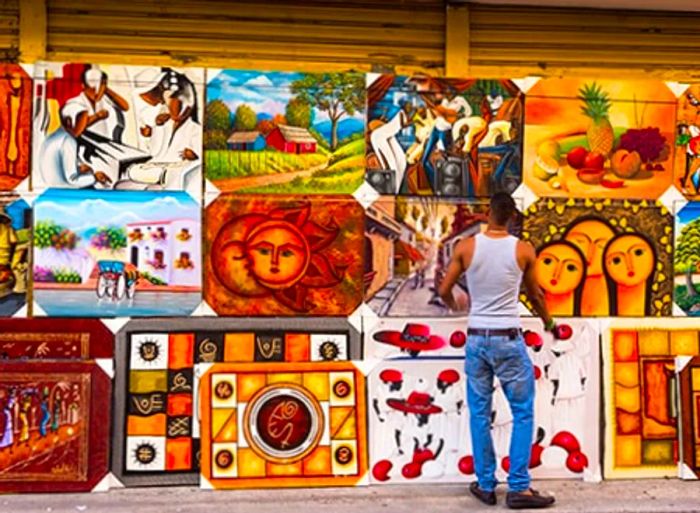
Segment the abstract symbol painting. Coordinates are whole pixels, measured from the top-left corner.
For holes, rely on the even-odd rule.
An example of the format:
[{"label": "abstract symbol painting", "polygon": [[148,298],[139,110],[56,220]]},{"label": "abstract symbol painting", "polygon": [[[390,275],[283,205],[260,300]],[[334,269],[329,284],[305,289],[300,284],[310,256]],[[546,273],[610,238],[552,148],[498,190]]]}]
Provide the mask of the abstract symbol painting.
[{"label": "abstract symbol painting", "polygon": [[34,204],[34,300],[48,315],[72,317],[165,316],[189,315],[201,303],[201,212],[199,204],[184,192],[110,191],[50,189],[39,197]]},{"label": "abstract symbol painting", "polygon": [[525,154],[523,172],[525,182],[536,195],[548,197],[618,198],[658,199],[671,185],[674,169],[676,95],[661,81],[590,80],[574,78],[556,79],[541,79],[528,91],[525,113]]},{"label": "abstract symbol painting", "polygon": [[208,80],[207,91],[205,143],[206,176],[220,191],[235,191],[245,193],[352,194],[362,183],[364,173],[365,75],[357,73],[291,73],[231,70],[221,70]]},{"label": "abstract symbol painting", "polygon": [[32,227],[32,212],[30,206],[17,195],[9,193],[0,193],[0,317],[10,317],[23,307],[26,303]]},{"label": "abstract symbol painting", "polygon": [[439,319],[416,318],[409,321],[398,319],[379,319],[377,323],[364,333],[364,352],[365,358],[374,359],[434,357],[439,356],[463,357],[467,338],[466,331],[468,319],[464,318],[458,319]]},{"label": "abstract symbol painting", "polygon": [[219,315],[242,316],[350,315],[362,302],[363,208],[350,196],[312,196],[306,197],[276,196],[240,196],[229,193],[220,196],[207,207],[205,214],[206,231],[204,252],[205,268],[205,300]]},{"label": "abstract symbol painting", "polygon": [[145,190],[186,190],[196,197],[201,191],[202,117],[204,71],[200,69],[177,70],[169,67],[102,66],[91,64],[42,62],[35,65],[35,109],[33,113],[33,183],[35,187],[83,188]]},{"label": "abstract symbol painting", "polygon": [[534,245],[537,251],[537,280],[544,291],[549,311],[555,316],[571,316],[598,317],[670,316],[672,309],[673,279],[673,217],[660,202],[623,200],[559,199],[541,199],[529,207],[525,213],[523,237]]},{"label": "abstract symbol painting", "polygon": [[442,79],[423,76],[406,77],[387,74],[370,74],[367,79],[368,123],[366,180],[382,194],[430,195],[468,197],[487,197],[498,191],[513,192],[521,181],[521,167],[524,95],[513,82],[508,80]]},{"label": "abstract symbol painting", "polygon": [[202,411],[202,486],[214,488],[353,486],[361,483],[367,471],[366,450],[364,377],[354,365],[348,362],[293,364],[216,364],[202,378],[201,389]]},{"label": "abstract symbol painting", "polygon": [[32,96],[32,83],[31,79],[22,66],[15,64],[0,64],[0,126],[4,127],[0,134],[0,190],[12,190],[29,176]]},{"label": "abstract symbol painting", "polygon": [[682,479],[690,479],[695,480],[700,479],[700,356],[678,356],[676,360],[676,368],[679,396],[679,421],[681,444],[680,448],[679,475]]},{"label": "abstract symbol painting", "polygon": [[[412,317],[419,310],[424,317],[439,317],[451,315],[439,296],[437,291],[457,244],[462,240],[484,231],[487,223],[488,200],[468,200],[428,197],[415,198],[397,197],[382,197],[367,208],[365,226],[365,301],[380,317]],[[467,292],[466,277],[458,282],[457,295]],[[520,234],[521,224],[519,220],[511,226],[511,233]]]},{"label": "abstract symbol painting", "polygon": [[680,355],[691,356],[700,355],[700,333],[696,322],[690,319],[674,319],[672,323],[643,319],[613,320],[604,333],[606,378],[605,396],[606,400],[606,429],[605,478],[635,478],[677,476],[679,456],[678,415],[676,399],[677,389],[675,367],[675,357]]},{"label": "abstract symbol painting", "polygon": [[351,355],[360,356],[360,335],[346,320],[318,318],[292,319],[250,319],[233,323],[223,319],[192,319],[182,320],[135,320],[128,323],[117,335],[118,349],[115,412],[115,434],[113,444],[113,473],[127,486],[194,484],[199,482],[200,454],[199,444],[200,432],[197,412],[200,364],[254,362],[276,364],[282,362],[324,362],[348,360]]},{"label": "abstract symbol painting", "polygon": [[0,486],[4,492],[90,492],[108,472],[109,423],[111,406],[111,379],[94,363],[68,362],[56,363],[38,362],[2,362],[0,367]]}]

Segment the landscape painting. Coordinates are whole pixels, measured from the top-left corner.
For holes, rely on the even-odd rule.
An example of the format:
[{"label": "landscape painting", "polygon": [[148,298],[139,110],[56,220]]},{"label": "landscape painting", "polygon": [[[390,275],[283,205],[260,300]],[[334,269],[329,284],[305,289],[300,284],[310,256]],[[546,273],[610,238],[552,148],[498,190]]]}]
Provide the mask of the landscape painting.
[{"label": "landscape painting", "polygon": [[676,238],[674,254],[674,301],[689,316],[700,316],[700,202],[690,202],[677,212],[675,217],[676,229]]},{"label": "landscape painting", "polygon": [[323,74],[222,70],[211,74],[207,87],[205,143],[206,177],[218,190],[256,193],[351,194],[362,184],[365,166],[364,155],[365,100],[364,73],[327,73]]},{"label": "landscape painting", "polygon": [[51,189],[39,197],[34,204],[34,226],[35,234],[33,268],[34,282],[34,301],[50,316],[86,317],[167,316],[190,315],[201,301],[201,235],[200,206],[185,192],[109,191],[78,191]]},{"label": "landscape painting", "polygon": [[32,227],[32,210],[25,200],[21,199],[19,195],[8,193],[0,193],[0,317],[11,317],[25,305],[28,288],[28,276]]},{"label": "landscape painting", "polygon": [[511,80],[446,79],[423,76],[398,76],[387,74],[369,74],[367,80],[367,182],[382,194],[427,195],[462,197],[487,197],[498,191],[514,192],[521,180],[524,95]]},{"label": "landscape painting", "polygon": [[2,63],[0,67],[0,124],[3,128],[0,132],[0,190],[12,190],[29,176],[31,145],[32,80],[23,67],[17,64]]},{"label": "landscape painting", "polygon": [[37,188],[53,187],[75,189],[158,190],[186,190],[197,198],[201,190],[202,131],[204,70],[195,68],[179,70],[169,67],[101,66],[96,64],[39,62],[35,66],[33,128],[33,186]]},{"label": "landscape painting", "polygon": [[528,92],[525,113],[525,153],[523,171],[525,184],[538,196],[557,197],[657,199],[672,185],[674,172],[674,153],[676,137],[676,95],[661,81],[598,80],[571,78],[539,80]]}]

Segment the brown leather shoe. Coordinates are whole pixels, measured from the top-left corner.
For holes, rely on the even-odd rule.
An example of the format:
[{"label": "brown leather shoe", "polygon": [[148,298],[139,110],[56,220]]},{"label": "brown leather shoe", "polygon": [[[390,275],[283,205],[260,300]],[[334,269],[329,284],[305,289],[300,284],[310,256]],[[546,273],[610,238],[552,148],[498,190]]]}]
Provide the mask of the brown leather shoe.
[{"label": "brown leather shoe", "polygon": [[555,498],[551,496],[543,495],[530,487],[529,493],[523,492],[508,492],[506,498],[506,504],[511,509],[536,509],[549,507],[555,503]]},{"label": "brown leather shoe", "polygon": [[473,496],[483,503],[487,505],[496,505],[497,501],[495,491],[488,492],[483,490],[479,487],[478,482],[474,481],[469,485],[469,490]]}]

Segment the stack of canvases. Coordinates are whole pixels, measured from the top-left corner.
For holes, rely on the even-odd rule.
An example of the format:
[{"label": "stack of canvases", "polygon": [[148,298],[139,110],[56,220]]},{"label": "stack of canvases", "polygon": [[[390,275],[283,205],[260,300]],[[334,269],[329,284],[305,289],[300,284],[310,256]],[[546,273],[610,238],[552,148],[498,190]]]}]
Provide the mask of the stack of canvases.
[{"label": "stack of canvases", "polygon": [[[436,291],[457,242],[484,229],[488,195],[497,189],[514,193],[525,215],[513,229],[538,249],[538,276],[553,313],[572,329],[565,339],[553,340],[523,306],[526,340],[537,378],[536,432],[532,442],[531,472],[538,477],[600,479],[600,382],[605,387],[604,477],[673,475],[695,478],[699,468],[700,324],[670,316],[700,313],[698,208],[691,202],[700,188],[700,126],[696,108],[700,87],[676,84],[577,80],[448,80],[387,75],[287,73],[39,63],[31,67],[4,65],[1,74],[0,247],[0,315],[0,348],[0,491],[90,491],[116,486],[195,484],[213,488],[350,485],[407,482],[462,482],[474,479],[462,365],[468,318],[451,316]],[[508,472],[508,442],[512,421],[501,387],[496,383],[492,424],[501,478]]]}]

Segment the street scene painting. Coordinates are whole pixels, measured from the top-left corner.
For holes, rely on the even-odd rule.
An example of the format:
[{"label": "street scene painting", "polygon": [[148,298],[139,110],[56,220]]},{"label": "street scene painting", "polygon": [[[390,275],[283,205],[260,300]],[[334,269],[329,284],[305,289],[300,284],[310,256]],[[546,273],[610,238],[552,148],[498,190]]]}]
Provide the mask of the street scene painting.
[{"label": "street scene painting", "polygon": [[[641,200],[573,199],[542,199],[531,205],[525,212],[523,238],[533,244],[537,252],[536,274],[550,312],[556,317],[618,317],[671,316],[673,300],[673,217],[661,202]],[[531,308],[526,296],[522,294],[522,300]]]},{"label": "street scene painting", "polygon": [[217,364],[210,368],[201,380],[202,487],[215,489],[350,486],[358,485],[367,474],[367,444],[364,375],[351,362],[315,362],[311,363],[241,364]]},{"label": "street scene painting", "polygon": [[32,89],[32,80],[23,67],[17,64],[2,63],[0,67],[0,126],[4,127],[0,133],[0,190],[12,190],[29,176],[30,172]]},{"label": "street scene painting", "polygon": [[16,194],[8,193],[0,193],[0,317],[11,317],[25,305],[28,288],[28,279],[32,225],[32,210],[26,201]]},{"label": "street scene painting", "polygon": [[154,190],[186,190],[194,196],[200,195],[201,181],[203,98],[204,69],[179,70],[168,67],[102,66],[94,64],[41,62],[35,65],[33,128],[33,186],[79,189]]},{"label": "street scene painting", "polygon": [[96,364],[88,363],[0,362],[0,485],[4,492],[88,492],[107,474],[109,431],[109,416],[111,400],[111,381]]},{"label": "street scene painting", "polygon": [[427,195],[466,197],[487,197],[498,191],[514,192],[521,180],[524,95],[510,80],[442,79],[423,76],[398,76],[387,74],[369,74],[367,78],[367,182],[382,194]]},{"label": "street scene painting", "polygon": [[190,315],[201,301],[201,213],[199,204],[184,192],[112,191],[79,191],[52,189],[39,196],[34,205],[34,301],[50,316],[86,317],[163,316]]},{"label": "street scene painting", "polygon": [[211,71],[207,87],[205,143],[206,177],[218,190],[256,193],[351,194],[362,184],[365,166],[364,155],[365,100],[364,73],[326,73],[322,74],[227,70]]},{"label": "street scene painting", "polygon": [[571,78],[541,79],[528,91],[525,112],[525,143],[523,172],[525,184],[538,196],[557,197],[658,199],[672,184],[674,173],[674,152],[676,145],[676,96],[663,81],[598,80]]},{"label": "street scene painting", "polygon": [[604,333],[605,398],[606,410],[605,477],[612,479],[674,477],[678,475],[679,450],[679,416],[677,404],[677,376],[675,370],[676,356],[700,356],[700,333],[696,322],[691,319],[674,319],[673,322],[647,319],[613,320]]},{"label": "street scene painting", "polygon": [[204,297],[211,308],[220,315],[245,316],[275,316],[351,315],[362,302],[363,278],[362,270],[364,210],[352,196],[290,196],[258,195],[242,196],[227,192],[221,195],[206,208],[204,247],[205,280]]},{"label": "street scene painting", "polygon": [[679,395],[679,403],[680,453],[680,467],[679,478],[694,480],[700,479],[700,356],[678,356],[675,364],[677,376]]},{"label": "street scene painting", "polygon": [[[450,315],[447,307],[440,298],[437,291],[457,244],[462,240],[485,230],[488,219],[488,200],[482,199],[465,200],[431,197],[414,198],[398,197],[382,197],[366,209],[365,242],[365,301],[381,317],[414,317],[417,308],[423,317],[440,317]],[[462,276],[454,291],[457,296],[467,294],[466,276]],[[515,235],[520,232],[521,225],[516,221],[510,229]]]}]

